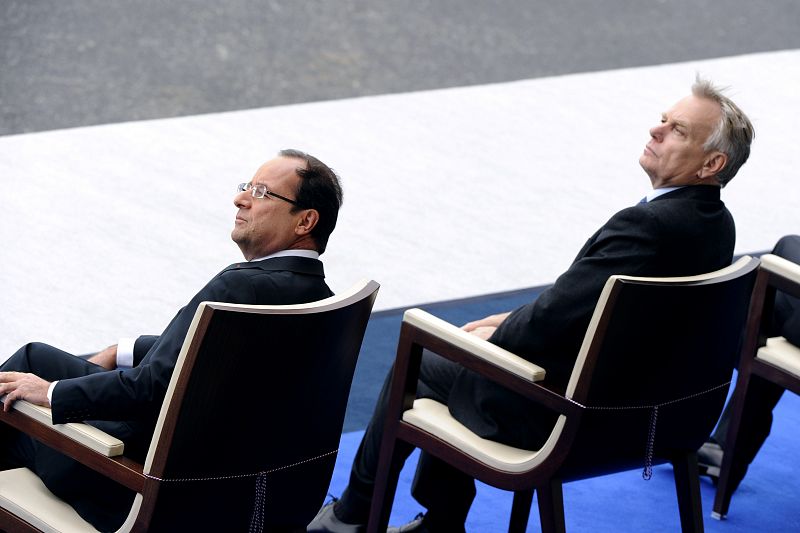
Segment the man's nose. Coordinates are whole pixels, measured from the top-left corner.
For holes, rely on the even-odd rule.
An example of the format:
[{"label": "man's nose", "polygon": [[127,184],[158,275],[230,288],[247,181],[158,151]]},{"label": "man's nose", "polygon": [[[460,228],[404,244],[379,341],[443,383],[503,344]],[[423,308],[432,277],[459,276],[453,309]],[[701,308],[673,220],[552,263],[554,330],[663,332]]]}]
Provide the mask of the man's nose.
[{"label": "man's nose", "polygon": [[660,123],[659,125],[651,128],[649,132],[652,138],[660,142],[663,138],[664,129],[665,125]]},{"label": "man's nose", "polygon": [[249,207],[252,200],[252,194],[248,191],[241,191],[236,194],[233,199],[234,205],[238,208]]}]

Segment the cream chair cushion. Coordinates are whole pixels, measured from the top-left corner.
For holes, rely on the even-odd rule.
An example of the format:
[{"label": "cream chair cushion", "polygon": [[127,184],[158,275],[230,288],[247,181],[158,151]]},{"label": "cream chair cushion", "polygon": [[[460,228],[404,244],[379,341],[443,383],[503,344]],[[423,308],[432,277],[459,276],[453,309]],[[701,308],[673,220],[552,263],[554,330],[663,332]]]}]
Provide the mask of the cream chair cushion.
[{"label": "cream chair cushion", "polygon": [[780,368],[792,374],[796,377],[800,378],[800,348],[791,344],[783,337],[774,337],[768,339],[767,344],[759,349],[757,353],[757,358]]},{"label": "cream chair cushion", "polygon": [[415,400],[413,408],[405,411],[402,417],[403,421],[415,426],[448,442],[479,461],[500,470],[510,472],[520,472],[528,470],[545,458],[552,450],[555,441],[560,434],[565,420],[565,416],[560,416],[553,432],[541,450],[526,450],[513,447],[479,437],[451,416],[447,406],[431,399],[420,398]]},{"label": "cream chair cushion", "polygon": [[81,518],[73,508],[55,496],[47,489],[38,476],[26,468],[19,468],[0,472],[0,506],[12,512],[20,518],[45,532],[80,533],[98,531]]}]

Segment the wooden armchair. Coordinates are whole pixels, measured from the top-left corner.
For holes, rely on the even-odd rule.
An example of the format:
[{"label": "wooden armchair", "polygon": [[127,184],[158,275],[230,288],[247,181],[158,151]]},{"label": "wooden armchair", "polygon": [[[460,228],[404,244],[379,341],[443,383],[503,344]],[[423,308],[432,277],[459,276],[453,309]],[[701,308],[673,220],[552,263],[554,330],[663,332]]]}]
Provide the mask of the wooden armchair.
[{"label": "wooden armchair", "polygon": [[800,299],[800,265],[773,254],[761,255],[761,263],[755,286],[748,320],[747,331],[740,358],[736,385],[731,402],[731,416],[726,439],[726,444],[712,512],[713,518],[722,519],[727,515],[732,496],[735,488],[731,473],[741,451],[737,447],[737,440],[740,433],[748,429],[742,425],[742,413],[748,400],[748,393],[751,377],[755,375],[800,395],[800,349],[782,337],[767,338],[766,332],[771,328],[776,291],[780,290]]},{"label": "wooden armchair", "polygon": [[[11,412],[0,412],[0,421],[25,432],[137,492],[129,517],[120,531],[303,531],[324,501],[333,470],[354,369],[379,285],[366,279],[344,293],[309,305],[260,306],[205,302],[199,306],[175,367],[145,463],[137,465],[122,453],[123,443],[85,424],[52,425],[47,423],[48,411],[19,401]],[[73,509],[48,492],[37,476],[23,468],[0,472],[0,531],[95,531]]]},{"label": "wooden armchair", "polygon": [[[401,330],[368,529],[370,533],[385,531],[397,483],[388,473],[397,440],[407,441],[485,483],[515,492],[509,531],[525,532],[533,496],[537,491],[542,531],[565,531],[562,483],[622,471],[669,462],[673,465],[683,531],[703,531],[696,450],[706,439],[721,413],[733,371],[759,259],[745,257],[725,269],[704,275],[681,278],[638,278],[612,275],[602,291],[565,393],[550,390],[535,365],[478,339],[420,310],[407,310]],[[548,440],[540,450],[523,450],[480,438],[450,416],[447,407],[429,399],[416,399],[416,381],[423,348],[452,360],[561,414]]]}]

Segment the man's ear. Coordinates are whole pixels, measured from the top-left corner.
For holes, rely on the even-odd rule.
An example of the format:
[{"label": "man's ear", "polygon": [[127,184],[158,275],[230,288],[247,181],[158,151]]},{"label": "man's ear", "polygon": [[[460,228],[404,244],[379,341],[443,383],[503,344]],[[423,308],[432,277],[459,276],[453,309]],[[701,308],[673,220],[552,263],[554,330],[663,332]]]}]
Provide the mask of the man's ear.
[{"label": "man's ear", "polygon": [[302,213],[295,227],[295,234],[301,236],[310,234],[319,221],[319,214],[317,210],[313,209],[305,209]]},{"label": "man's ear", "polygon": [[709,154],[705,160],[703,166],[700,171],[699,177],[702,179],[715,176],[726,166],[728,157],[724,153],[715,151]]}]

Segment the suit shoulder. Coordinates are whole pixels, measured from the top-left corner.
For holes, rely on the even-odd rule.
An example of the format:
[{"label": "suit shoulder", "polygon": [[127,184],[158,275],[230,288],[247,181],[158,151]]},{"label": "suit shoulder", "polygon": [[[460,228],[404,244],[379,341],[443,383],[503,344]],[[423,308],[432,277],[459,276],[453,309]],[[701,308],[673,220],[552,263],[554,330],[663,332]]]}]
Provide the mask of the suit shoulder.
[{"label": "suit shoulder", "polygon": [[642,230],[646,227],[658,225],[660,217],[658,212],[649,208],[649,204],[642,204],[625,208],[615,213],[607,222],[603,227],[618,229],[622,228]]},{"label": "suit shoulder", "polygon": [[295,274],[291,272],[282,270],[273,270],[250,269],[230,269],[220,274],[215,280],[219,285],[228,286],[228,287],[262,285],[281,285],[281,280]]},{"label": "suit shoulder", "polygon": [[675,220],[700,217],[715,217],[732,220],[732,216],[722,200],[718,196],[712,196],[705,191],[698,195],[678,195],[668,194],[638,207],[660,219],[671,219]]}]

